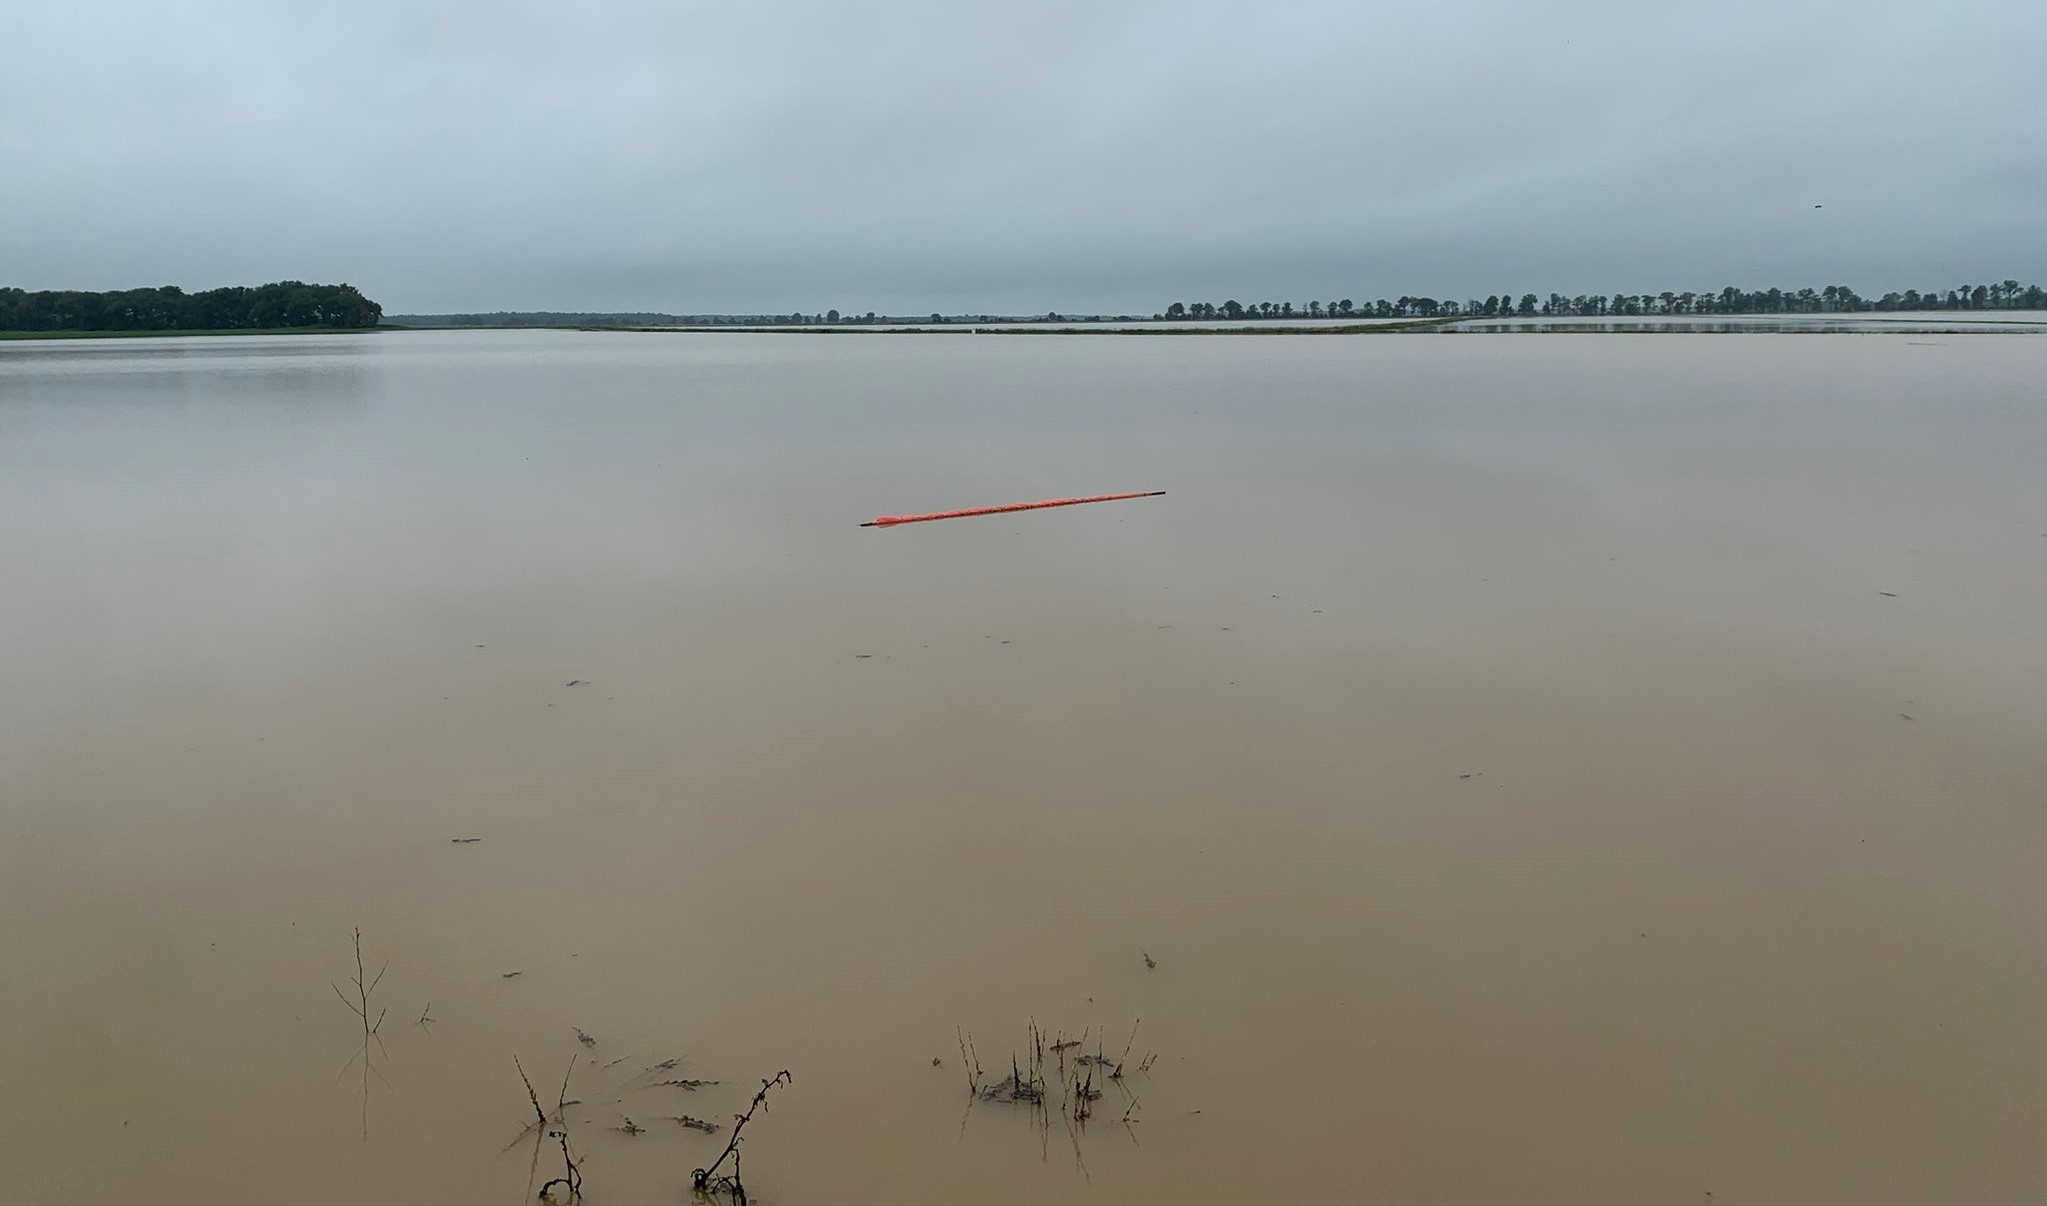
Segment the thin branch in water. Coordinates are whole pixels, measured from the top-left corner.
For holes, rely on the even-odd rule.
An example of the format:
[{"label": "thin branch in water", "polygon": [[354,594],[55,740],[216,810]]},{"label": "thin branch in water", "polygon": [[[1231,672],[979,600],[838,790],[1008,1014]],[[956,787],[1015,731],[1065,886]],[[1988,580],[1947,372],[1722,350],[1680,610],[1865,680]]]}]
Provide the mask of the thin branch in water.
[{"label": "thin branch in water", "polygon": [[1114,1066],[1114,1070],[1110,1075],[1112,1079],[1120,1081],[1124,1074],[1124,1067],[1134,1042],[1135,1036],[1141,1024],[1141,1017],[1135,1019],[1131,1033],[1124,1049]]},{"label": "thin branch in water", "polygon": [[388,1007],[380,1009],[374,1022],[370,1018],[371,998],[388,970],[388,963],[382,966],[374,978],[368,977],[363,957],[360,928],[356,926],[351,933],[357,973],[350,982],[356,991],[352,1000],[338,982],[330,981],[330,986],[345,1006],[358,1017],[362,1027],[361,1045],[336,1077],[336,1084],[360,1058],[362,1062],[360,1081],[362,1139],[368,1141],[369,1079],[373,1075],[389,1089],[390,1083],[381,1071],[374,1066],[370,1051],[372,1039],[388,1061],[388,1051],[384,1046],[380,1031],[388,1012]]},{"label": "thin branch in water", "polygon": [[538,1194],[538,1198],[551,1202],[555,1200],[551,1195],[552,1188],[559,1183],[568,1191],[567,1203],[573,1203],[581,1201],[581,1187],[582,1179],[579,1166],[571,1155],[566,1129],[552,1132],[559,1141],[565,1168],[565,1176],[551,1179],[542,1185]]},{"label": "thin branch in water", "polygon": [[536,1093],[517,1056],[515,1054],[515,1067],[518,1071],[536,1115],[537,1123],[544,1126],[547,1121],[546,1115],[539,1103]]},{"label": "thin branch in water", "polygon": [[959,1046],[963,1067],[969,1080],[970,1094],[978,1094],[980,1090],[980,1067],[976,1056],[972,1054],[971,1041],[960,1028],[956,1026],[956,1036]]},{"label": "thin branch in water", "polygon": [[558,1102],[556,1116],[557,1121],[562,1121],[562,1113],[565,1109],[567,1104],[566,1093],[566,1088],[578,1057],[573,1054],[565,1072],[561,1088],[558,1094]]},{"label": "thin branch in water", "polygon": [[[564,1175],[549,1180],[539,1188],[538,1199],[554,1202],[551,1190],[560,1184],[567,1192],[566,1204],[580,1202],[582,1179],[580,1169],[571,1152],[566,1124],[563,1116],[568,1105],[573,1104],[566,1099],[566,1087],[576,1061],[573,1055],[564,1075],[555,1117],[551,1120],[541,1105],[532,1083],[515,1054],[515,1063],[537,1120],[512,1141],[514,1145],[537,1128],[542,1134],[536,1141],[534,1164],[537,1169],[539,1143],[549,1136],[558,1140],[564,1164]],[[550,1120],[559,1125],[550,1129]],[[533,1174],[529,1171],[529,1189]]]},{"label": "thin branch in water", "polygon": [[[765,1079],[745,1113],[736,1116],[732,1133],[725,1148],[709,1167],[692,1170],[692,1186],[698,1194],[709,1196],[724,1193],[737,1206],[745,1206],[747,1196],[740,1174],[739,1147],[744,1129],[763,1106],[770,1091],[779,1085],[793,1083],[793,1076],[786,1068],[769,1079]],[[733,1165],[731,1174],[720,1175],[719,1170],[729,1157]]]}]

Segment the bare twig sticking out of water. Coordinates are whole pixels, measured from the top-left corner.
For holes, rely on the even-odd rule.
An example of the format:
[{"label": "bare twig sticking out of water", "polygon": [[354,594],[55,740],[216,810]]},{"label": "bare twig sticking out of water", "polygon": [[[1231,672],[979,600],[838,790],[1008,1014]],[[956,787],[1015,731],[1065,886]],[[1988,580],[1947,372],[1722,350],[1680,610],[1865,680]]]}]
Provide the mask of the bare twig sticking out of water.
[{"label": "bare twig sticking out of water", "polygon": [[527,1188],[531,1192],[537,1172],[540,1149],[547,1133],[547,1119],[531,1083],[515,1054],[515,1064],[536,1116],[536,1121],[530,1124],[515,1137],[505,1150],[517,1145],[528,1133],[535,1133],[536,1137],[529,1165]]},{"label": "bare twig sticking out of water", "polygon": [[515,1054],[515,1067],[519,1073],[536,1116],[536,1125],[545,1126],[547,1119],[546,1115],[539,1103],[536,1092],[527,1076],[523,1071],[523,1067]]},{"label": "bare twig sticking out of water", "polygon": [[1131,1033],[1124,1049],[1115,1064],[1114,1069],[1110,1074],[1111,1079],[1121,1080],[1124,1074],[1124,1068],[1134,1041],[1135,1036],[1141,1023],[1141,1017],[1134,1020]]},{"label": "bare twig sticking out of water", "polygon": [[1091,1069],[1087,1074],[1087,1078],[1076,1096],[1076,1122],[1085,1122],[1094,1115],[1092,1103],[1100,1099],[1103,1095],[1102,1091],[1094,1087],[1094,1073]]},{"label": "bare twig sticking out of water", "polygon": [[362,1028],[362,1042],[358,1050],[342,1070],[343,1075],[359,1058],[362,1062],[361,1085],[362,1108],[361,1123],[363,1140],[367,1141],[369,1078],[373,1073],[388,1086],[389,1082],[373,1067],[371,1047],[373,1039],[379,1050],[383,1049],[379,1031],[388,1009],[381,1007],[374,1023],[367,1013],[372,1005],[372,997],[388,968],[386,963],[373,978],[367,978],[363,959],[360,928],[353,929],[353,947],[357,969],[355,976],[350,982],[355,988],[355,999],[351,999],[338,982],[330,981],[330,985],[344,1005],[359,1018]]},{"label": "bare twig sticking out of water", "polygon": [[573,1054],[565,1072],[563,1081],[558,1094],[558,1100],[555,1118],[558,1123],[564,1123],[564,1115],[567,1104],[566,1093],[567,1086],[577,1060]]},{"label": "bare twig sticking out of water", "polygon": [[[793,1083],[793,1075],[786,1069],[764,1080],[745,1113],[736,1116],[732,1134],[725,1148],[710,1166],[692,1170],[692,1185],[695,1192],[708,1200],[720,1194],[727,1195],[734,1206],[744,1206],[748,1199],[741,1179],[739,1147],[744,1129],[763,1106],[771,1089],[783,1084]],[[729,1157],[733,1171],[721,1175],[719,1171]]]},{"label": "bare twig sticking out of water", "polygon": [[[569,1102],[566,1096],[566,1089],[577,1058],[572,1055],[559,1092],[556,1112],[551,1119],[541,1105],[530,1080],[516,1056],[515,1063],[537,1120],[527,1131],[539,1130],[533,1155],[536,1169],[540,1144],[550,1137],[558,1140],[564,1165],[564,1175],[549,1180],[540,1187],[536,1198],[553,1202],[552,1189],[560,1184],[568,1194],[567,1204],[581,1201],[581,1168],[572,1156],[564,1115]],[[529,1188],[533,1173],[529,1172]],[[550,1122],[556,1124],[551,1130]]]},{"label": "bare twig sticking out of water", "polygon": [[558,1184],[562,1185],[568,1193],[568,1203],[581,1201],[580,1191],[582,1179],[579,1166],[571,1155],[567,1131],[563,1129],[552,1132],[558,1140],[566,1171],[564,1177],[554,1178],[543,1184],[537,1197],[553,1203],[552,1188]]},{"label": "bare twig sticking out of water", "polygon": [[981,1069],[977,1057],[973,1052],[971,1040],[956,1026],[956,1037],[958,1041],[963,1065],[969,1082],[970,1094],[977,1094],[980,1090]]}]

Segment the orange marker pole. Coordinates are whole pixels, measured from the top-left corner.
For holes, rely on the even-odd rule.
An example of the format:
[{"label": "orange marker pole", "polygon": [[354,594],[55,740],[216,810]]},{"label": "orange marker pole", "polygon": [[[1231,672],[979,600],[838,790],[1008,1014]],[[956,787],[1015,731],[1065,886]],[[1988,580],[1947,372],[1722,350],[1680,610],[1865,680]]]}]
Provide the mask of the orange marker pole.
[{"label": "orange marker pole", "polygon": [[1037,509],[1160,496],[1165,490],[1048,500],[905,516],[882,516],[859,527],[886,527],[904,524],[980,515],[997,514]]}]

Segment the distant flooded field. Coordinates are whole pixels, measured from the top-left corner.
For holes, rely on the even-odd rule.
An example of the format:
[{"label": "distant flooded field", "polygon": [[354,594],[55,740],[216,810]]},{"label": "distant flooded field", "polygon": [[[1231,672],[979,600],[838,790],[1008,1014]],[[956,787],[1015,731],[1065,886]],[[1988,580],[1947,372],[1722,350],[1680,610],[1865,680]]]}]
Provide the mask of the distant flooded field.
[{"label": "distant flooded field", "polygon": [[[0,1160],[13,1202],[512,1204],[562,1172],[513,1060],[569,1134],[589,1203],[681,1202],[765,1077],[792,1072],[745,1131],[745,1185],[764,1204],[1349,1201],[1450,1205],[2029,1202],[2045,1199],[2047,722],[2046,339],[1982,333],[1937,340],[1873,327],[1857,336],[1139,339],[476,332],[0,344]],[[1164,497],[875,530],[873,516],[1146,489]]]}]

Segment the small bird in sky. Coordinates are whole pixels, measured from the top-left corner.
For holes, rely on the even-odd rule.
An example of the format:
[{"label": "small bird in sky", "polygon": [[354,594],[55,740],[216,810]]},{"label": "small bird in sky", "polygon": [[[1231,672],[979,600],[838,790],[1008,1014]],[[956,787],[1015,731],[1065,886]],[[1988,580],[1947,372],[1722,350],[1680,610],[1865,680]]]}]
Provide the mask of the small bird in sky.
[{"label": "small bird in sky", "polygon": [[1814,204],[1812,208],[1817,209],[1823,208],[1823,204]]}]

